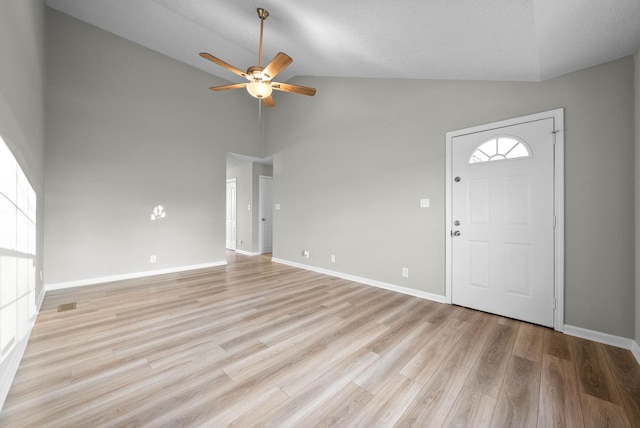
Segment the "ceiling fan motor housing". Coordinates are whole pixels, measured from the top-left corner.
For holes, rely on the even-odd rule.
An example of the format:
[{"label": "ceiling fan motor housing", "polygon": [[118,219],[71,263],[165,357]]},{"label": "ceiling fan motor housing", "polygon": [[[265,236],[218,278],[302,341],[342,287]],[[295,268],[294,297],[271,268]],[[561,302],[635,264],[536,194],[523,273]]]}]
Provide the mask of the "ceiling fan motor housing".
[{"label": "ceiling fan motor housing", "polygon": [[264,74],[264,67],[252,66],[247,69],[247,73],[248,75],[253,77],[254,80],[263,81],[267,81],[271,80],[269,75]]}]

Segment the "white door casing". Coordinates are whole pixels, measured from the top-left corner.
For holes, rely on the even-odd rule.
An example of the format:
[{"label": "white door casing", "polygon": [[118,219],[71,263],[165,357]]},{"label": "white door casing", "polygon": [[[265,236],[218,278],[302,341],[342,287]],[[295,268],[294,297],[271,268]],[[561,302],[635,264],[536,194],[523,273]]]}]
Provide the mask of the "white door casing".
[{"label": "white door casing", "polygon": [[[447,266],[446,301],[452,303],[552,327],[561,330],[563,325],[563,310],[562,171],[562,109],[447,133]],[[487,141],[489,150],[498,145],[510,148],[518,139],[530,152],[530,156],[481,162],[469,162],[476,148]],[[488,157],[481,154],[483,161]]]},{"label": "white door casing", "polygon": [[237,234],[237,188],[236,179],[229,179],[226,183],[226,248],[230,250],[236,250],[237,246],[236,238]]},{"label": "white door casing", "polygon": [[259,250],[260,254],[271,253],[272,251],[272,177],[263,176],[259,176]]}]

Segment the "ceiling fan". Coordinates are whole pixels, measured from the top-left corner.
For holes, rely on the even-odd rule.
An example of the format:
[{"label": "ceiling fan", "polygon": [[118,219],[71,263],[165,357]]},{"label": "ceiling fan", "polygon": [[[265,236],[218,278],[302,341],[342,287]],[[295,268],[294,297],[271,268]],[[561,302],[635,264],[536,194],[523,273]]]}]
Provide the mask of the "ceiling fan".
[{"label": "ceiling fan", "polygon": [[204,51],[198,55],[248,80],[250,82],[211,87],[210,89],[214,91],[219,91],[243,88],[246,88],[249,94],[256,98],[261,99],[266,107],[275,107],[275,102],[271,94],[274,89],[279,91],[295,93],[303,95],[312,96],[316,94],[316,89],[309,87],[276,82],[271,81],[293,61],[287,54],[280,52],[264,67],[262,67],[262,52],[263,32],[264,22],[269,15],[269,12],[262,8],[257,8],[258,17],[261,19],[260,28],[260,35],[258,55],[258,65],[249,67],[246,72],[244,72]]}]

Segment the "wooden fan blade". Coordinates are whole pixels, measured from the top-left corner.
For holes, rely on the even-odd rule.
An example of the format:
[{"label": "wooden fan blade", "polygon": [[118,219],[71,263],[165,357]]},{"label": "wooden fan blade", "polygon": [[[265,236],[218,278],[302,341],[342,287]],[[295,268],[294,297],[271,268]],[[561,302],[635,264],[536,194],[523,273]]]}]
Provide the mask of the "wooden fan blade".
[{"label": "wooden fan blade", "polygon": [[315,88],[289,84],[284,83],[272,82],[271,86],[273,89],[281,91],[295,93],[308,96],[313,96],[317,93]]},{"label": "wooden fan blade", "polygon": [[211,90],[216,91],[222,91],[226,90],[237,89],[246,87],[247,83],[241,83],[237,84],[233,84],[220,86],[213,87],[210,87]]},{"label": "wooden fan blade", "polygon": [[263,70],[263,74],[266,75],[268,80],[272,79],[289,65],[293,62],[292,58],[283,52],[279,52]]},{"label": "wooden fan blade", "polygon": [[201,52],[199,55],[204,58],[230,71],[236,74],[249,80],[252,79],[246,73],[239,69],[229,64],[224,61],[209,54],[205,52]]},{"label": "wooden fan blade", "polygon": [[262,101],[267,108],[275,107],[275,102],[272,96],[268,96],[270,97],[262,98]]}]

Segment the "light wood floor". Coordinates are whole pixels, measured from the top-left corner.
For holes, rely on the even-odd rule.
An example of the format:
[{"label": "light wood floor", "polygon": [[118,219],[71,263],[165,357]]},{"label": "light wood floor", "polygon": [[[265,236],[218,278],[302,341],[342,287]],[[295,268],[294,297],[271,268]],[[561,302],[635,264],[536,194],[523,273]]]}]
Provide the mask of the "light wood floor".
[{"label": "light wood floor", "polygon": [[[158,426],[356,426],[583,427],[640,427],[640,368],[629,351],[570,337],[544,328],[459,307],[436,303],[273,263],[266,257],[244,257],[230,253],[229,266],[48,293],[17,375],[0,417],[0,426],[21,427]],[[76,302],[77,308],[58,313],[58,305]]]}]

